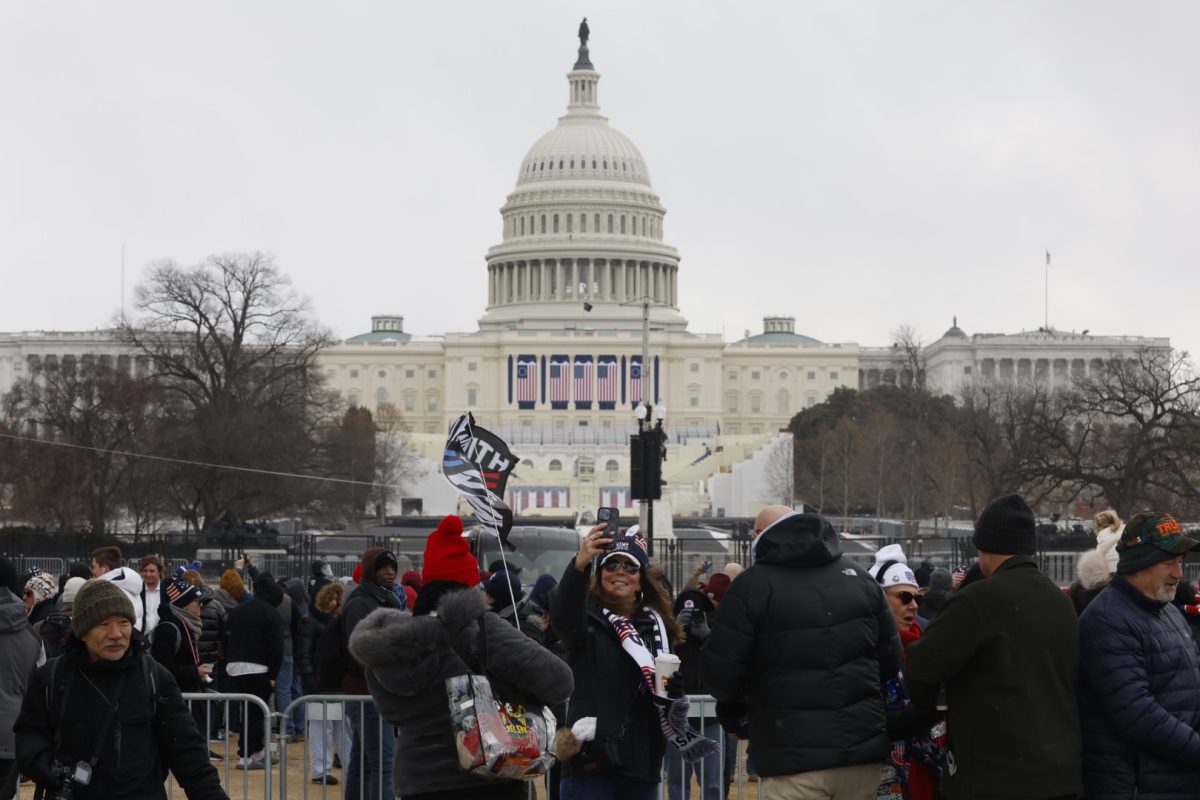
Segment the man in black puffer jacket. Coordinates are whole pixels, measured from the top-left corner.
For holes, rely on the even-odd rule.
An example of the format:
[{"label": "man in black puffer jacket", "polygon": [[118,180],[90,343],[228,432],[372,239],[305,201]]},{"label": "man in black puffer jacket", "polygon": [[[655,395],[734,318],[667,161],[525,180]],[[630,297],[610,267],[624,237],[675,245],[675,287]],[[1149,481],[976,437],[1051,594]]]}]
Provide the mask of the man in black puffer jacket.
[{"label": "man in black puffer jacket", "polygon": [[817,515],[797,513],[785,506],[769,506],[755,519],[754,565],[742,573],[726,593],[701,654],[701,681],[720,704],[719,713],[727,730],[746,732],[739,722],[748,712],[750,746],[756,771],[764,779],[768,793],[775,790],[789,797],[823,790],[835,798],[873,797],[880,780],[880,766],[891,746],[885,730],[885,708],[881,690],[883,680],[900,670],[901,649],[894,618],[878,582],[844,557],[831,523]]},{"label": "man in black puffer jacket", "polygon": [[1178,522],[1166,514],[1140,513],[1127,522],[1119,544],[1117,574],[1080,617],[1081,659],[1081,718],[1084,744],[1084,784],[1088,800],[1112,800],[1134,797],[1156,800],[1195,800],[1200,797],[1200,668],[1196,647],[1182,613],[1170,602],[1181,579],[1183,557],[1198,544],[1184,535]]}]

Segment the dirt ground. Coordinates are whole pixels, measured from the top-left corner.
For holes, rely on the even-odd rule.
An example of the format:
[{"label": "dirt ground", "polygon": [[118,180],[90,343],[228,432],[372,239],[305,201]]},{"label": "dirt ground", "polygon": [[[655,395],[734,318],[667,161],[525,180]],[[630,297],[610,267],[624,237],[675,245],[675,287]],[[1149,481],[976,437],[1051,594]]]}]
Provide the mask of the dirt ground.
[{"label": "dirt ground", "polygon": [[[342,786],[315,785],[310,781],[304,743],[292,741],[286,746],[287,780],[286,790],[280,786],[278,765],[273,768],[271,800],[342,800]],[[227,760],[225,742],[210,742],[210,750],[222,758],[211,761],[220,773],[222,785],[231,800],[268,800],[265,791],[265,770],[244,771],[235,769],[236,755],[232,750]],[[758,783],[745,782],[744,778],[732,785],[729,796],[730,800],[752,800],[758,797]],[[167,787],[170,800],[186,800],[183,791],[170,780]],[[33,800],[34,788],[30,782],[22,785],[18,800]],[[537,800],[545,800],[546,794],[542,782],[535,782],[533,786]],[[690,796],[696,800],[704,800],[694,783]],[[344,770],[335,768],[334,775],[341,781]],[[389,796],[383,800],[393,800]]]}]

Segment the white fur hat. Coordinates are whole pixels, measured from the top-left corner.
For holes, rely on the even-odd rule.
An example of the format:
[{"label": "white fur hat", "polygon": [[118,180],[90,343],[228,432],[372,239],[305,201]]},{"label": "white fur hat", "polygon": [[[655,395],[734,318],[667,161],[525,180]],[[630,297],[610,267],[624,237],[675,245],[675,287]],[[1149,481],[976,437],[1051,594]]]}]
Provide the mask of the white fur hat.
[{"label": "white fur hat", "polygon": [[[916,589],[918,585],[914,572],[907,566],[907,560],[902,548],[899,544],[891,544],[880,549],[875,555],[875,562],[868,571],[885,589],[895,586],[910,585]],[[882,575],[880,571],[887,562],[893,562]]]}]

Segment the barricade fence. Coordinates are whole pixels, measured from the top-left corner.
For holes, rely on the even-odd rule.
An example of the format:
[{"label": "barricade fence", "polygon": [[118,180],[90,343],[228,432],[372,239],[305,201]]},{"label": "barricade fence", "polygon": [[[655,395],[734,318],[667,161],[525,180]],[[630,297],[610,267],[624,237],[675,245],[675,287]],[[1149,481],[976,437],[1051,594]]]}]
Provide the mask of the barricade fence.
[{"label": "barricade fence", "polygon": [[[297,698],[280,712],[272,712],[270,703],[255,694],[207,692],[182,695],[206,739],[224,791],[233,800],[310,800],[395,800],[391,770],[383,768],[395,751],[392,726],[378,715],[369,696],[318,694]],[[716,719],[714,698],[706,695],[691,695],[691,726],[720,744],[718,753],[689,765],[671,747],[664,760],[659,800],[749,800],[762,797],[762,786],[747,773],[746,744],[725,735]],[[306,720],[302,742],[293,741],[285,734],[287,721],[299,709]],[[545,800],[552,796],[549,777],[528,783],[529,800]],[[183,797],[171,775],[166,786],[169,800]],[[256,735],[255,714],[262,714],[261,739]],[[242,747],[241,736],[254,738]],[[355,741],[364,745],[355,751]]]}]

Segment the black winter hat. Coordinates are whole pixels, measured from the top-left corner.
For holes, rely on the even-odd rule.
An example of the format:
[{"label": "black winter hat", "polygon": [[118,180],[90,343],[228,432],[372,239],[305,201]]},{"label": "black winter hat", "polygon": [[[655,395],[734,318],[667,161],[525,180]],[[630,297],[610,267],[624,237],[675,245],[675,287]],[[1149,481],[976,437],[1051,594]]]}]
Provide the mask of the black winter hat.
[{"label": "black winter hat", "polygon": [[285,595],[283,588],[278,585],[272,575],[268,572],[263,572],[258,575],[253,584],[255,594],[271,605],[277,607],[282,603]]},{"label": "black winter hat", "polygon": [[994,500],[984,509],[975,526],[973,544],[979,551],[1003,555],[1033,555],[1036,551],[1036,521],[1032,510],[1020,496],[1014,494]]}]

